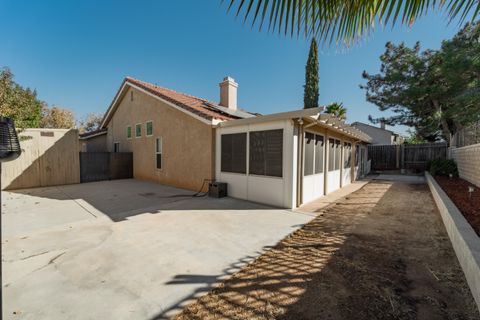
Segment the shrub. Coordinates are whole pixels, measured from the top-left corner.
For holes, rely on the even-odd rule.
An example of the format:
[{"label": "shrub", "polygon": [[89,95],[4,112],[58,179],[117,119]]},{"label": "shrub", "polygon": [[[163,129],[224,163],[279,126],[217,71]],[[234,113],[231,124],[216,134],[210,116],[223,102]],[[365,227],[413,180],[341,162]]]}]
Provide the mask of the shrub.
[{"label": "shrub", "polygon": [[428,169],[428,170],[432,176],[449,176],[451,173],[454,177],[458,177],[458,169],[456,164],[454,160],[450,159],[437,159],[429,162]]}]

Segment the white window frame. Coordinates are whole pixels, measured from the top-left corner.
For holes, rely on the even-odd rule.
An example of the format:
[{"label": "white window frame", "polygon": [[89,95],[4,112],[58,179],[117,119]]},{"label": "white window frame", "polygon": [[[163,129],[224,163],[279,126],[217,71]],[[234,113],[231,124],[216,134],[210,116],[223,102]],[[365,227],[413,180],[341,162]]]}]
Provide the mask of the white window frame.
[{"label": "white window frame", "polygon": [[[145,136],[148,137],[152,137],[153,135],[153,120],[148,120],[150,121],[146,121],[145,124]],[[152,133],[149,135],[148,136],[147,124],[150,123],[152,124]]]},{"label": "white window frame", "polygon": [[[120,143],[119,141],[115,141],[113,144],[113,152],[116,153],[120,153]],[[118,145],[118,151],[115,151],[115,145]]]},{"label": "white window frame", "polygon": [[[155,169],[159,171],[163,170],[164,165],[163,156],[163,137],[161,136],[157,136],[155,142],[155,146],[154,159]],[[157,155],[160,154],[161,156],[161,166],[159,169],[157,166]],[[160,151],[157,150],[158,141],[160,141]]]},{"label": "white window frame", "polygon": [[[142,131],[141,133],[142,129],[142,123],[138,123],[136,124],[135,125],[135,138],[141,138],[142,136]],[[137,126],[141,126],[140,127],[141,132],[140,130],[140,136],[137,136]]]},{"label": "white window frame", "polygon": [[[313,140],[314,144],[313,161],[313,173],[309,175],[305,175],[305,166],[303,166],[304,173],[302,174],[306,177],[318,175],[325,174],[325,150],[327,146],[326,145],[325,140],[327,140],[325,134],[310,130],[305,130],[304,133],[304,142],[302,143],[305,143],[306,134],[309,133],[314,135]],[[322,172],[316,173],[316,161],[317,155],[316,140],[316,136],[322,136],[324,145],[323,146],[323,155],[322,153],[323,161],[323,165]],[[305,161],[305,154],[303,160]],[[305,147],[302,149],[305,150]]]},{"label": "white window frame", "polygon": [[[133,135],[132,128],[132,126],[131,125],[127,125],[126,128],[126,134],[127,140],[131,140]],[[128,128],[130,128],[130,137],[128,137]]]}]

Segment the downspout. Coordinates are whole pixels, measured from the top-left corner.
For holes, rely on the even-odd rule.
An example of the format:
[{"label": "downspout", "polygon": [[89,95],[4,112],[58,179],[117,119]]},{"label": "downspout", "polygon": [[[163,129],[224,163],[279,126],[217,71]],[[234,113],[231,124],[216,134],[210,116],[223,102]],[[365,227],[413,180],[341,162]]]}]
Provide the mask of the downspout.
[{"label": "downspout", "polygon": [[304,136],[303,127],[303,121],[300,117],[298,120],[298,124],[297,147],[297,182],[296,203],[296,207],[298,207],[302,204],[303,194],[303,134]]}]

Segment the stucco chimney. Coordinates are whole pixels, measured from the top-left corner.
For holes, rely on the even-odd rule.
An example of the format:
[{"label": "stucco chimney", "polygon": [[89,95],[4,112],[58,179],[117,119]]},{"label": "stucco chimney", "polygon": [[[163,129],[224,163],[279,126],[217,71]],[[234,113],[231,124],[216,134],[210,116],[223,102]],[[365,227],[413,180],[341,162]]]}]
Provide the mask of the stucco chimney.
[{"label": "stucco chimney", "polygon": [[228,76],[223,79],[223,81],[219,84],[220,88],[220,105],[229,108],[233,110],[237,110],[237,91],[238,85],[233,78],[232,78]]},{"label": "stucco chimney", "polygon": [[386,125],[385,127],[385,121],[381,120],[383,121],[380,121],[380,125],[381,129],[385,129]]}]

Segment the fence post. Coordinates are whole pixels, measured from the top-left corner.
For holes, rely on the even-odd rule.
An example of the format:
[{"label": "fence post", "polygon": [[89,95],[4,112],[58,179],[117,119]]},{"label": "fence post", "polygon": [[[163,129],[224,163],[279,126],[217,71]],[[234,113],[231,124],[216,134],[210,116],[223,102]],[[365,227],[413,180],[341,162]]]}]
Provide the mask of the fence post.
[{"label": "fence post", "polygon": [[396,169],[400,169],[400,145],[396,145],[395,147],[396,151]]}]

